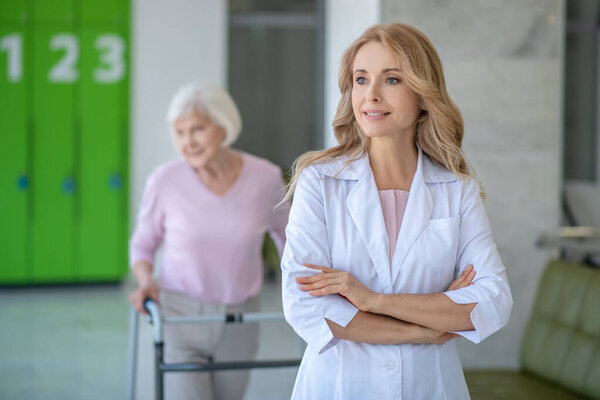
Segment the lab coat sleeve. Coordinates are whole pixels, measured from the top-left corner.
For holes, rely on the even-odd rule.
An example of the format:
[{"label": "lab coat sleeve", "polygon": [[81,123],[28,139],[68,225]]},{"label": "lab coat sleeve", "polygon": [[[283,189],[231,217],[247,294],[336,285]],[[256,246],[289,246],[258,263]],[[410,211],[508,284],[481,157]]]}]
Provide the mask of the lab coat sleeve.
[{"label": "lab coat sleeve", "polygon": [[457,267],[459,275],[470,263],[475,268],[476,275],[472,285],[460,289],[444,292],[454,303],[463,304],[477,303],[470,315],[475,330],[456,332],[474,343],[478,343],[497,331],[508,323],[513,302],[510,288],[508,284],[505,268],[496,247],[482,200],[479,191],[479,186],[473,178],[463,181],[463,186],[460,211],[460,224]]},{"label": "lab coat sleeve", "polygon": [[332,266],[328,242],[324,203],[321,185],[322,179],[314,167],[309,166],[302,172],[296,187],[286,232],[286,242],[282,258],[282,298],[285,317],[287,321],[307,344],[321,353],[333,347],[339,340],[334,337],[325,319],[326,318],[344,327],[354,318],[358,310],[353,304],[337,294],[318,297],[314,297],[300,290],[296,281],[297,277],[313,275],[317,272],[302,265],[306,263],[323,266]]}]

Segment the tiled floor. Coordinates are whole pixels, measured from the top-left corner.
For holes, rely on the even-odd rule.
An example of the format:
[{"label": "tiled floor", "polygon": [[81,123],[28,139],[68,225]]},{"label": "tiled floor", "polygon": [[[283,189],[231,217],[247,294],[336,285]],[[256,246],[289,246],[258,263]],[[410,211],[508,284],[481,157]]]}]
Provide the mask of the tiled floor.
[{"label": "tiled floor", "polygon": [[[119,285],[0,289],[0,399],[37,400],[63,400],[126,399],[128,395],[129,317],[130,310],[126,296],[135,288],[130,281]],[[245,400],[289,399],[297,369],[292,368],[253,370]],[[283,322],[262,322],[259,358],[292,358],[297,356],[297,341],[292,329]],[[140,319],[138,377],[136,386],[138,399],[153,399],[152,352],[150,325]],[[279,284],[267,284],[262,293],[262,311],[281,311]]]}]

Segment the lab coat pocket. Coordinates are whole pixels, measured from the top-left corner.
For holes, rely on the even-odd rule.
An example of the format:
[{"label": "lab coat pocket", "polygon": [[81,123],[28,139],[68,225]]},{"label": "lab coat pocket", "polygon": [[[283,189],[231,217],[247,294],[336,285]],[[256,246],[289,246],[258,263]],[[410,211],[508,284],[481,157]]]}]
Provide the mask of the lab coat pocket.
[{"label": "lab coat pocket", "polygon": [[460,221],[460,217],[449,217],[443,218],[433,219],[429,220],[427,225],[425,229],[452,231],[454,227],[458,233],[458,225]]},{"label": "lab coat pocket", "polygon": [[457,256],[459,237],[460,217],[450,217],[430,220],[415,243],[414,248],[415,253],[421,261],[425,282],[430,282],[432,286],[430,289],[435,290],[445,290],[454,277],[454,272]]}]

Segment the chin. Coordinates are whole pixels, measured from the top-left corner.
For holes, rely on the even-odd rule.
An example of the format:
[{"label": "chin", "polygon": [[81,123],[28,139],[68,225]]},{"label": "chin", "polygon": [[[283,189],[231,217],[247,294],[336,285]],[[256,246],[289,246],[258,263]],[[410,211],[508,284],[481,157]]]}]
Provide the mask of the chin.
[{"label": "chin", "polygon": [[200,169],[204,167],[206,163],[205,164],[204,160],[199,160],[189,159],[189,158],[185,160],[191,165],[193,169]]},{"label": "chin", "polygon": [[364,130],[363,128],[363,131],[367,137],[372,138],[376,138],[390,136],[390,134],[388,131],[374,130],[373,129],[369,130]]}]

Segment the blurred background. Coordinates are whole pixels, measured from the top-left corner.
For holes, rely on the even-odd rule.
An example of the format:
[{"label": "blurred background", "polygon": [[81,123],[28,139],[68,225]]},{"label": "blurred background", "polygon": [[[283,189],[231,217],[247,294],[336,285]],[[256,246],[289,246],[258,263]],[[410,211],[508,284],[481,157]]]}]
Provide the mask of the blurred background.
[{"label": "blurred background", "polygon": [[[520,346],[544,264],[558,253],[555,247],[540,248],[535,244],[542,233],[555,234],[561,225],[600,226],[599,53],[600,6],[597,0],[449,0],[176,0],[169,2],[154,0],[4,0],[0,1],[0,339],[0,399],[69,399],[126,398],[128,381],[129,294],[135,286],[127,265],[127,245],[147,175],[158,165],[177,156],[169,137],[165,116],[173,92],[189,81],[212,81],[227,87],[240,108],[244,127],[235,147],[268,159],[288,170],[298,154],[333,145],[331,123],[338,102],[337,73],[342,52],[368,25],[401,21],[416,26],[431,39],[443,62],[448,89],[465,118],[464,150],[487,194],[486,207],[513,292],[515,306],[508,326],[479,345],[458,340],[464,368],[519,368]],[[289,399],[296,369],[254,371],[246,399]],[[259,356],[280,357],[295,356],[295,334],[283,323],[263,326]],[[262,305],[265,310],[281,310],[277,267],[265,266],[272,280],[265,286]],[[139,398],[151,398],[152,378],[145,375],[137,378]],[[141,332],[140,346],[151,347],[148,330]],[[139,369],[151,366],[147,358]]]}]

